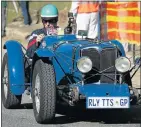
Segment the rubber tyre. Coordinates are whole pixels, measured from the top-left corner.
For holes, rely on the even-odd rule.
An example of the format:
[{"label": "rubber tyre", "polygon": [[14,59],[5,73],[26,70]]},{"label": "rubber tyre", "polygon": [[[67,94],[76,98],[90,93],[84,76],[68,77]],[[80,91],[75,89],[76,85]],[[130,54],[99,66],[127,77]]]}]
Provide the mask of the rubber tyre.
[{"label": "rubber tyre", "polygon": [[[40,59],[35,64],[33,72],[32,83],[32,93],[33,105],[34,115],[37,122],[41,124],[50,123],[54,120],[55,116],[56,100],[56,86],[55,75],[53,66],[50,62],[46,62]],[[39,112],[37,112],[35,98],[35,82],[37,74],[39,76],[40,80],[40,96],[40,105]]]},{"label": "rubber tyre", "polygon": [[[2,82],[2,101],[5,108],[9,109],[14,108],[18,108],[20,106],[21,102],[22,95],[18,95],[18,96],[13,94],[10,89],[9,78],[9,71],[8,74],[8,85],[7,98],[5,97],[4,90],[4,85]],[[7,54],[6,52],[3,58],[2,69],[1,75],[2,73],[2,78],[1,79],[3,79],[4,75],[4,71],[6,66],[8,66],[8,59]],[[0,80],[2,81],[4,80]]]}]

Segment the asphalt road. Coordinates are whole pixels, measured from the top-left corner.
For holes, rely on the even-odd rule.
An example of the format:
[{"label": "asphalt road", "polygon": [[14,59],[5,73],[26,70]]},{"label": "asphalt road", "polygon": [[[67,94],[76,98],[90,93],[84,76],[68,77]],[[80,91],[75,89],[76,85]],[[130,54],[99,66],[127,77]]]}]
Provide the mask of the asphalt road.
[{"label": "asphalt road", "polygon": [[45,127],[43,126],[50,127],[141,127],[141,107],[135,107],[129,110],[124,110],[126,111],[121,110],[116,111],[108,110],[103,111],[99,110],[95,111],[93,110],[89,110],[87,111],[82,108],[80,109],[73,109],[69,107],[63,106],[59,106],[58,110],[57,108],[57,113],[56,118],[52,124],[41,125],[37,123],[35,121],[33,112],[31,99],[27,95],[23,95],[23,98],[21,106],[20,105],[19,109],[9,109],[11,110],[5,109],[2,105],[2,127]]}]

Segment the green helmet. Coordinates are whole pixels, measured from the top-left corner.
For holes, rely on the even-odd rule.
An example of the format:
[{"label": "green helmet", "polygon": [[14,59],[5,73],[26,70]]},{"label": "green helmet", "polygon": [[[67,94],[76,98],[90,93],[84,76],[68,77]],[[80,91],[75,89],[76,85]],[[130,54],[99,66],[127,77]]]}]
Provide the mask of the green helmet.
[{"label": "green helmet", "polygon": [[51,4],[47,4],[49,5],[45,5],[41,10],[41,18],[46,20],[57,19],[58,21],[58,9],[56,8],[57,7]]}]

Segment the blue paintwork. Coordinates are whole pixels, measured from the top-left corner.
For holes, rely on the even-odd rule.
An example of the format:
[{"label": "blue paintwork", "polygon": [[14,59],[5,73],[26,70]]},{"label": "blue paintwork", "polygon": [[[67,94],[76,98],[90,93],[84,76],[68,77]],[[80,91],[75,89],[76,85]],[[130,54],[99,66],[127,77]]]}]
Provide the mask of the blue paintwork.
[{"label": "blue paintwork", "polygon": [[[87,100],[88,96],[89,97],[129,97],[130,99],[130,94],[129,89],[127,84],[106,84],[106,83],[104,84],[100,83],[102,84],[84,84],[86,85],[78,84],[72,85],[71,87],[77,86],[79,89],[79,94],[81,94],[85,96]],[[86,107],[88,107],[88,103],[86,103]],[[106,93],[109,93],[109,95],[107,96]]]},{"label": "blue paintwork", "polygon": [[87,97],[93,96],[98,97],[106,96],[107,91],[109,93],[109,97],[115,96],[116,97],[121,96],[125,97],[125,96],[129,97],[130,96],[129,89],[127,84],[115,84],[117,85],[113,84],[105,84],[107,83],[103,84],[102,83],[100,84],[88,84],[82,85],[80,84],[78,85],[80,93],[81,94],[85,95]]},{"label": "blue paintwork", "polygon": [[74,35],[60,35],[58,36],[48,36],[43,39],[43,41],[45,41],[46,42],[48,47],[52,46],[54,43],[60,43],[62,41],[75,40],[76,40],[76,36]]},{"label": "blue paintwork", "polygon": [[[123,57],[125,54],[122,44],[119,42],[115,40],[107,41],[108,42],[97,43],[93,42],[93,43],[87,40],[77,40],[76,36],[74,35],[62,35],[58,36],[48,36],[43,39],[46,43],[47,47],[43,49],[41,44],[40,48],[35,52],[37,53],[39,57],[50,57],[54,56],[53,63],[56,75],[56,80],[58,85],[62,78],[64,78],[66,74],[72,75],[77,78],[74,78],[74,79],[76,82],[81,80],[82,79],[82,75],[78,70],[76,66],[76,63],[79,58],[80,58],[80,54],[79,53],[81,49],[89,47],[96,48],[100,53],[103,48],[109,48],[118,47],[120,50],[122,54]],[[74,69],[72,68],[73,64],[72,57],[73,59],[73,49],[76,48],[75,56]],[[59,44],[61,44],[55,50],[54,47]]]},{"label": "blue paintwork", "polygon": [[[78,70],[76,66],[77,61],[80,57],[80,49],[89,47],[96,48],[99,52],[104,48],[110,48],[115,47],[117,46],[120,50],[122,54],[123,57],[125,54],[122,44],[121,45],[119,41],[113,40],[101,43],[97,43],[93,42],[93,43],[87,40],[77,40],[76,36],[74,35],[63,35],[59,36],[49,36],[44,38],[43,41],[45,41],[47,45],[44,49],[41,44],[35,53],[40,57],[47,57],[52,58],[49,60],[52,60],[54,68],[56,74],[56,78],[57,86],[63,78],[67,75],[73,75],[73,78],[75,82],[81,81],[82,77],[82,75]],[[7,41],[5,45],[8,51],[8,66],[10,73],[10,80],[11,90],[14,94],[19,95],[21,95],[24,91],[25,86],[24,85],[24,70],[23,59],[22,55],[23,55],[22,51],[21,46],[17,41],[13,41],[11,40],[12,41]],[[87,89],[92,89],[95,87],[92,85],[88,85],[85,87],[86,91],[90,91]],[[104,86],[100,85],[102,89],[108,90],[109,89],[110,91],[110,87],[107,86],[108,84]],[[80,84],[80,90],[83,94],[83,92],[87,95],[83,90],[84,86],[83,88]],[[101,95],[102,97],[103,93],[99,93],[99,97]],[[97,88],[95,89],[100,89],[96,84]],[[73,62],[72,57],[73,59],[74,57],[74,65]],[[75,53],[74,49],[76,49]],[[59,45],[59,46],[56,45],[60,44]]]},{"label": "blue paintwork", "polygon": [[37,52],[35,52],[38,56],[39,57],[53,57],[54,55],[54,54],[51,50],[46,48],[42,49],[41,48],[35,51]]},{"label": "blue paintwork", "polygon": [[10,40],[6,42],[4,46],[4,48],[8,49],[7,50],[8,58],[8,62],[9,78],[10,88],[13,94],[18,95],[22,95],[22,93],[24,93],[25,88],[24,81],[25,77],[24,70],[23,53],[22,51],[21,44],[16,41],[12,40]]}]

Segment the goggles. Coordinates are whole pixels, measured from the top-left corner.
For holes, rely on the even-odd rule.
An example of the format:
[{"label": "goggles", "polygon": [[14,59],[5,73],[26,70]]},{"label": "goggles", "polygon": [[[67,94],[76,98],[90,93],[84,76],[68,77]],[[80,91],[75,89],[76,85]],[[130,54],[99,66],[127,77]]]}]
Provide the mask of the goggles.
[{"label": "goggles", "polygon": [[49,19],[51,20],[42,19],[43,24],[44,23],[48,23],[46,22],[51,23],[57,23],[57,19]]}]

